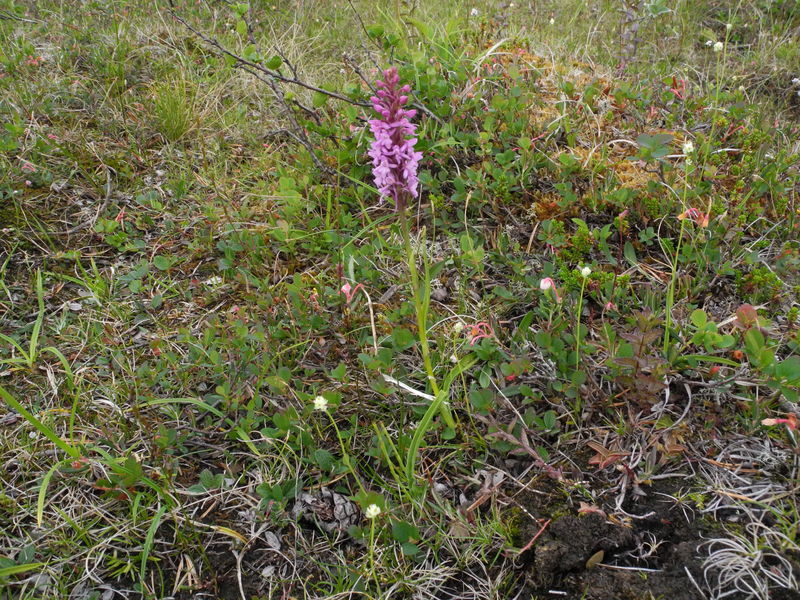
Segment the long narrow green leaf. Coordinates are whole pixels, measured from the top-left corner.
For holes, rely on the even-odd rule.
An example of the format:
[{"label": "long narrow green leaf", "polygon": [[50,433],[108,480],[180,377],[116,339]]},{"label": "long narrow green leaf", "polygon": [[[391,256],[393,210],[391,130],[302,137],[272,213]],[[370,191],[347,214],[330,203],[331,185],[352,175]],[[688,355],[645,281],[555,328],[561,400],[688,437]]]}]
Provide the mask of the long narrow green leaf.
[{"label": "long narrow green leaf", "polygon": [[704,362],[720,364],[733,367],[738,367],[742,365],[740,363],[723,357],[715,356],[709,356],[703,355],[692,354],[688,355],[684,355],[680,356],[681,359],[694,360],[700,362]]},{"label": "long narrow green leaf", "polygon": [[41,568],[45,563],[38,562],[40,563],[30,563],[1,568],[0,569],[0,579],[1,579],[17,574]]},{"label": "long narrow green leaf", "polygon": [[11,395],[4,388],[0,387],[0,397],[9,405],[21,415],[41,433],[50,440],[57,446],[73,458],[80,458],[81,454],[79,450],[67,443],[58,436],[48,427],[27,410]]},{"label": "long narrow green leaf", "polygon": [[38,305],[38,312],[36,320],[34,324],[30,340],[28,353],[29,367],[36,361],[37,351],[37,347],[40,334],[43,323],[45,311],[42,277],[41,271],[37,271],[36,282],[36,289]]},{"label": "long narrow green leaf", "polygon": [[439,412],[443,402],[445,402],[449,394],[450,387],[455,379],[458,376],[477,362],[477,357],[470,355],[461,359],[457,365],[453,367],[444,380],[442,388],[426,411],[416,428],[409,447],[406,463],[406,476],[409,482],[413,481],[417,457],[419,449],[433,419],[434,415]]},{"label": "long narrow green leaf", "polygon": [[[25,358],[25,363],[29,362],[28,361],[28,355],[27,353],[16,340],[4,334],[0,333],[0,339],[10,344],[18,350]],[[16,361],[18,359],[8,359],[9,361],[14,360]]]},{"label": "long narrow green leaf", "polygon": [[42,480],[37,497],[37,525],[41,528],[43,520],[43,514],[47,489],[48,489],[49,483],[56,470],[68,461],[60,461],[51,467]]},{"label": "long narrow green leaf", "polygon": [[143,581],[145,577],[146,564],[154,543],[154,538],[163,516],[167,510],[167,506],[160,507],[147,531],[143,545],[140,569],[140,577]]}]

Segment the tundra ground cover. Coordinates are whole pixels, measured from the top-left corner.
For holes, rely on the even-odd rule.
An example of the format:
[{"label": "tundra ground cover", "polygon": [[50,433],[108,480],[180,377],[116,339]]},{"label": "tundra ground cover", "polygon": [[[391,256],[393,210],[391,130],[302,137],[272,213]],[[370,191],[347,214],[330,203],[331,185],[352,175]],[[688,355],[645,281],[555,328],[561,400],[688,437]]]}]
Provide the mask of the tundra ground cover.
[{"label": "tundra ground cover", "polygon": [[[5,598],[514,598],[797,598],[798,358],[800,7],[793,1],[474,3],[263,3],[109,1],[24,3],[0,0],[0,398],[0,594]],[[392,65],[408,92],[417,137],[419,192],[400,213],[376,189],[371,155],[374,83]]]}]

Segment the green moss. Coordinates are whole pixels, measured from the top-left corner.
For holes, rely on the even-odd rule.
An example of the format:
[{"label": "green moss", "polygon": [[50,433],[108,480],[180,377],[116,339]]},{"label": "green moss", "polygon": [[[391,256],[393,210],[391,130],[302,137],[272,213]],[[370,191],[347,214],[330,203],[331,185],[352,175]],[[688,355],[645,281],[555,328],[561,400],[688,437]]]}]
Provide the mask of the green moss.
[{"label": "green moss", "polygon": [[737,277],[737,286],[740,294],[746,299],[755,304],[773,301],[782,289],[782,284],[780,280],[767,266],[754,268],[750,273]]}]

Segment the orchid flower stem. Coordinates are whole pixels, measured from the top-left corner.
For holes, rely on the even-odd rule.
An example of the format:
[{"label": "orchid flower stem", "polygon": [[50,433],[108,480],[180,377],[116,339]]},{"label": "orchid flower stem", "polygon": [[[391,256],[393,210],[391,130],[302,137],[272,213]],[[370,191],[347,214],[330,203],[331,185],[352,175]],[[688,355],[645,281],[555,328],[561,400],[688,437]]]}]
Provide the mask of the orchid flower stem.
[{"label": "orchid flower stem", "polygon": [[[670,337],[670,329],[672,325],[672,309],[674,304],[674,300],[679,258],[682,246],[686,219],[681,219],[678,240],[674,257],[672,261],[671,277],[667,292],[665,312],[665,325],[663,351],[665,357],[667,357],[669,351]],[[687,202],[689,183],[690,166],[686,164],[684,176],[684,184],[682,202],[684,210]]]},{"label": "orchid flower stem", "polygon": [[672,325],[672,310],[674,303],[675,290],[677,277],[678,265],[678,259],[680,254],[682,243],[685,224],[681,220],[678,242],[674,258],[672,264],[672,270],[670,282],[667,292],[666,303],[664,342],[663,351],[666,357],[669,350],[670,338],[670,329]]},{"label": "orchid flower stem", "polygon": [[576,345],[576,373],[580,367],[580,328],[582,308],[584,292],[585,292],[586,281],[588,277],[584,276],[582,279],[582,284],[577,306],[576,317],[575,335]]},{"label": "orchid flower stem", "polygon": [[[408,219],[404,208],[399,211],[402,231],[411,281],[412,293],[417,320],[418,337],[424,365],[430,384],[433,396],[439,396],[439,387],[434,373],[430,355],[430,349],[427,334],[427,315],[429,307],[429,295],[426,288],[424,293],[420,283],[420,278],[417,270],[415,254],[411,244]],[[456,425],[447,403],[442,402],[440,413],[447,427],[455,429]]]},{"label": "orchid flower stem", "polygon": [[375,565],[374,553],[375,537],[375,523],[376,519],[372,518],[370,521],[370,540],[368,553],[369,555],[369,564],[372,577],[373,578],[378,589],[378,594],[380,597],[380,585]]}]

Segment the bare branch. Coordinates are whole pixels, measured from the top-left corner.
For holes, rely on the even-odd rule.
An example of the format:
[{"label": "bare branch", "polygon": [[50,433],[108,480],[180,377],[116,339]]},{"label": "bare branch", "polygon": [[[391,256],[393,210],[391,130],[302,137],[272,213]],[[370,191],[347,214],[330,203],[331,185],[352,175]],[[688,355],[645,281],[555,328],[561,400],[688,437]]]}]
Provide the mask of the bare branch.
[{"label": "bare branch", "polygon": [[371,106],[367,103],[355,100],[342,95],[307,83],[294,77],[287,77],[276,71],[267,68],[254,62],[248,60],[224,47],[221,43],[214,38],[208,36],[195,28],[179,15],[177,13],[174,8],[173,0],[170,0],[170,13],[174,19],[180,23],[190,31],[211,46],[215,48],[221,53],[234,59],[238,65],[244,65],[248,67],[252,70],[257,71],[270,78],[277,81],[298,86],[354,105],[365,107]]}]

